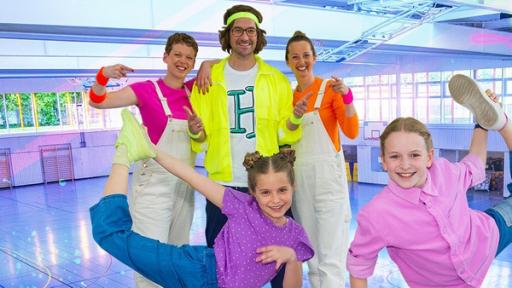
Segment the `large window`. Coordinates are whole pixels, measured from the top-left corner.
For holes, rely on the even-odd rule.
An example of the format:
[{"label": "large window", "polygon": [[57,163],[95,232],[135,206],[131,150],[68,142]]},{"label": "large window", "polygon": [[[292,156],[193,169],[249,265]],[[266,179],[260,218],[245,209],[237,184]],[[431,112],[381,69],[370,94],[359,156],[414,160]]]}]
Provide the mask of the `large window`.
[{"label": "large window", "polygon": [[501,100],[505,111],[512,115],[512,67],[506,68],[495,68],[474,70],[442,71],[407,73],[403,73],[395,75],[376,75],[361,77],[345,78],[346,82],[354,91],[355,103],[360,119],[370,121],[389,121],[399,116],[404,117],[414,117],[425,123],[432,124],[469,124],[473,121],[471,113],[466,109],[452,100],[448,87],[449,79],[456,74],[463,74],[475,79],[484,90],[489,89],[502,96]]},{"label": "large window", "polygon": [[354,104],[358,113],[359,118],[371,121],[387,121],[396,118],[396,107],[397,103],[396,92],[396,75],[379,75],[375,76],[346,78],[347,85],[350,86],[354,95]]},{"label": "large window", "polygon": [[25,130],[29,129],[34,126],[34,122],[33,105],[32,98],[30,94],[22,93],[12,93],[10,94],[4,94],[3,97],[5,102],[4,103],[6,123],[5,128],[9,129],[12,128],[17,128],[20,130]]},{"label": "large window", "polygon": [[63,130],[103,129],[108,128],[116,129],[122,126],[121,120],[119,115],[119,109],[98,110],[91,107],[82,100],[87,96],[85,92],[37,92],[35,93],[10,93],[0,94],[0,134],[8,134],[22,132],[35,132]]},{"label": "large window", "polygon": [[[354,104],[361,120],[372,121],[390,121],[398,117],[414,117],[428,124],[471,124],[473,120],[470,112],[466,109],[452,100],[448,87],[449,80],[455,74],[463,74],[476,79],[482,88],[494,91],[500,96],[504,110],[512,116],[512,67],[505,68],[490,68],[474,70],[446,71],[438,71],[373,75],[344,78],[345,82],[352,89],[354,96]],[[117,129],[122,125],[118,109],[97,110],[87,105],[87,94],[83,92],[35,92],[33,93],[8,93],[0,94],[0,134],[23,132],[33,132],[57,130]]]}]

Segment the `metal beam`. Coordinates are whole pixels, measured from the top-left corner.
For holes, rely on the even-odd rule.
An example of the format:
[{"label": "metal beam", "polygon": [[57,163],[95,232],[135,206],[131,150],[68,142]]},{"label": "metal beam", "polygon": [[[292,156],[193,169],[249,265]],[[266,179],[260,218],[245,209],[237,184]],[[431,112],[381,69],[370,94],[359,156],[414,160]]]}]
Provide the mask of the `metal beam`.
[{"label": "metal beam", "polygon": [[[335,49],[326,48],[320,50],[317,58],[319,61],[332,62],[343,62],[354,58],[388,41],[413,29],[425,23],[430,21],[439,16],[452,10],[452,7],[445,6],[439,7],[432,1],[408,1],[407,5],[399,6],[395,4],[394,10],[401,9],[400,13],[363,32],[360,37],[349,42]],[[389,11],[389,5],[385,10]]]}]

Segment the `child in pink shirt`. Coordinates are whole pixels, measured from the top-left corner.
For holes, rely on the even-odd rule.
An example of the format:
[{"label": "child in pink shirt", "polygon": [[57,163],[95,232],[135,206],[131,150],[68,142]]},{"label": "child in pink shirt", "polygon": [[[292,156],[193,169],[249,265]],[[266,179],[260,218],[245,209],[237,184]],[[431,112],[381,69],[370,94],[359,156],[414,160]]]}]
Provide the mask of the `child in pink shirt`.
[{"label": "child in pink shirt", "polygon": [[380,137],[383,168],[388,172],[390,181],[383,191],[362,208],[358,215],[358,227],[348,255],[347,267],[351,275],[351,287],[367,287],[367,278],[372,275],[379,251],[386,247],[392,260],[397,264],[405,280],[410,287],[480,287],[493,260],[512,240],[512,198],[484,212],[469,209],[466,195],[467,189],[485,180],[485,169],[487,142],[487,129],[499,130],[510,150],[512,146],[512,126],[497,103],[492,101],[497,97],[489,91],[488,96],[482,93],[474,80],[462,75],[456,75],[450,80],[449,87],[453,99],[472,111],[478,123],[475,127],[468,155],[459,163],[451,163],[442,158],[435,160],[431,136],[425,125],[413,118],[398,118],[391,122]]}]

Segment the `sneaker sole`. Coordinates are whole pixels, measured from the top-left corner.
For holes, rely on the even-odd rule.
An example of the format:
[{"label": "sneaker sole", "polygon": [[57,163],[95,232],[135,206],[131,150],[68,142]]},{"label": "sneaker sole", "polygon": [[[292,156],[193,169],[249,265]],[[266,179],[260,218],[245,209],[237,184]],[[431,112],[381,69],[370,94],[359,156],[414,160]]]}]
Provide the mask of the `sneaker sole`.
[{"label": "sneaker sole", "polygon": [[[139,123],[128,109],[123,109],[121,113],[122,119],[124,124],[122,125],[128,125],[132,133],[137,133],[141,139],[144,139],[143,143],[138,143],[145,146],[143,149],[148,152],[148,155],[144,155],[152,158],[156,156],[156,154],[152,145],[149,141],[148,136],[147,138],[146,133]],[[132,159],[135,160],[141,160],[139,159]],[[149,152],[150,150],[151,152],[150,154]],[[138,158],[140,157],[135,157]]]},{"label": "sneaker sole", "polygon": [[449,82],[449,87],[450,93],[454,101],[463,106],[469,109],[476,118],[477,122],[483,127],[488,129],[494,125],[499,119],[499,115],[495,108],[486,94],[483,94],[478,85],[470,78],[464,75],[457,74],[452,77]]}]

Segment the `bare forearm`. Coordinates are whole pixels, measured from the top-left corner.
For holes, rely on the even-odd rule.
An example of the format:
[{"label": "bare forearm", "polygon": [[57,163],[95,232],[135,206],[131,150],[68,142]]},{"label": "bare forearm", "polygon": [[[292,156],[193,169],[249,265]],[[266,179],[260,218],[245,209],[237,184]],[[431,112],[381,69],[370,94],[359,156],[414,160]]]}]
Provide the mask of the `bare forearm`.
[{"label": "bare forearm", "polygon": [[99,95],[103,94],[106,90],[105,86],[103,86],[99,84],[95,81],[92,87],[90,88],[98,95]]},{"label": "bare forearm", "polygon": [[283,283],[283,287],[286,288],[293,288],[302,287],[302,262],[295,261],[291,261],[286,264],[286,269],[284,278]]},{"label": "bare forearm", "polygon": [[[116,91],[107,92],[106,98],[100,103],[96,103],[89,101],[90,106],[94,107],[98,109],[105,109],[114,108],[125,107],[133,105],[138,105],[138,99],[133,91],[129,85],[125,87]],[[101,95],[106,92],[104,87],[95,83],[91,89],[98,95]],[[95,90],[97,86],[103,90],[101,91]]]},{"label": "bare forearm", "polygon": [[510,119],[507,119],[507,122],[504,128],[499,131],[499,132],[503,138],[508,149],[511,150],[512,150],[512,124],[510,121]]},{"label": "bare forearm", "polygon": [[188,182],[187,180],[191,181],[190,176],[198,173],[192,167],[188,165],[174,157],[165,153],[163,153],[157,149],[157,155],[155,159],[159,164],[169,172],[178,177]]},{"label": "bare forearm", "polygon": [[128,194],[128,182],[129,168],[126,166],[118,164],[113,164],[112,167],[111,172],[104,187],[103,196],[106,196],[114,194]]},{"label": "bare forearm", "polygon": [[473,134],[469,150],[470,154],[472,154],[480,158],[482,162],[485,166],[487,155],[487,139],[488,133],[486,130],[479,128],[475,128],[473,132]]},{"label": "bare forearm", "polygon": [[224,187],[223,186],[196,172],[193,167],[167,154],[162,152],[157,149],[157,155],[155,159],[164,169],[188,183],[190,185],[196,190],[205,196],[209,200],[218,207],[221,208],[224,191]]},{"label": "bare forearm", "polygon": [[351,275],[350,276],[350,287],[353,288],[368,288],[367,279],[356,278]]}]

